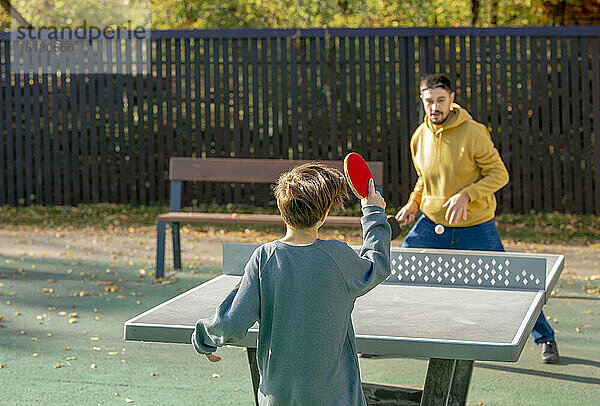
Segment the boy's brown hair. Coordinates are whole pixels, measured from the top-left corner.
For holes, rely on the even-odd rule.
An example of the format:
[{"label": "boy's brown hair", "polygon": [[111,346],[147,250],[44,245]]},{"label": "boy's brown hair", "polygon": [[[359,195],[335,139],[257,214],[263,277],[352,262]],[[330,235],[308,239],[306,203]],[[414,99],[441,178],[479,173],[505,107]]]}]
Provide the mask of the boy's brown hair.
[{"label": "boy's brown hair", "polygon": [[322,219],[325,212],[332,208],[343,208],[343,200],[348,197],[345,177],[340,171],[315,162],[300,165],[281,175],[276,183],[274,191],[280,213],[286,224],[296,229],[305,229],[313,226]]}]

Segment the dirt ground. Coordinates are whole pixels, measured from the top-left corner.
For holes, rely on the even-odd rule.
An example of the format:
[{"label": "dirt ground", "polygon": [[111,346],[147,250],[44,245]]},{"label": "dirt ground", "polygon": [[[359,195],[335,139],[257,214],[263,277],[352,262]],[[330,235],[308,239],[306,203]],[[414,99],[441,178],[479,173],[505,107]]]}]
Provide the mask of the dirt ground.
[{"label": "dirt ground", "polygon": [[[0,232],[0,255],[18,257],[83,259],[96,261],[133,261],[153,269],[156,249],[156,236],[154,227],[140,227],[125,229],[102,230],[92,229],[39,229],[28,227],[4,227]],[[278,234],[259,232],[247,229],[243,231],[226,231],[211,227],[201,230],[183,227],[181,238],[183,267],[191,267],[201,264],[221,264],[221,250],[223,242],[248,242],[262,243],[282,237]],[[600,247],[528,243],[504,241],[506,251],[537,253],[561,254],[565,256],[565,268],[562,275],[574,275],[585,277],[600,274]],[[347,241],[351,245],[361,243],[360,234],[356,232],[341,233],[327,230],[322,233],[321,238],[335,238]],[[167,235],[167,245],[166,249],[167,269],[172,262],[170,235]],[[391,245],[399,246],[401,241],[397,240]]]}]

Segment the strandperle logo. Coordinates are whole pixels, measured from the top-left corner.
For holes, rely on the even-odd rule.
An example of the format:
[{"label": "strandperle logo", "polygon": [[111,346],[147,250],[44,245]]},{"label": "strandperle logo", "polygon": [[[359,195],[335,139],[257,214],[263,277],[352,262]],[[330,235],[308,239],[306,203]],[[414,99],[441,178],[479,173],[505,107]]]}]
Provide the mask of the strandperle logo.
[{"label": "strandperle logo", "polygon": [[148,63],[152,47],[150,42],[151,30],[151,5],[149,0],[104,0],[100,2],[89,0],[79,0],[75,2],[56,2],[50,8],[44,0],[16,0],[11,2],[10,63],[12,72],[47,74],[94,74],[98,73],[115,74],[133,74],[147,72]]},{"label": "strandperle logo", "polygon": [[18,28],[13,38],[17,40],[62,40],[60,41],[69,40],[87,41],[90,46],[93,41],[102,39],[107,40],[123,39],[127,40],[138,39],[138,40],[147,39],[150,32],[140,25],[133,27],[131,20],[125,25],[115,27],[113,26],[103,28],[91,25],[89,27],[85,20],[82,25],[74,28],[68,26],[56,27],[41,27],[33,29],[22,27]]}]

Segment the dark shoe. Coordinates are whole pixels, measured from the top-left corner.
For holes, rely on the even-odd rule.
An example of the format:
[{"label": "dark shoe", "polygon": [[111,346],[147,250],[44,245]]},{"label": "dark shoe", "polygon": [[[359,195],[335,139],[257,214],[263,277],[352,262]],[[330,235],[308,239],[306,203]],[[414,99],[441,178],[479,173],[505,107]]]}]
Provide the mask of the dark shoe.
[{"label": "dark shoe", "polygon": [[559,356],[557,344],[555,341],[549,341],[542,343],[542,350],[541,357],[543,363],[554,364],[559,361]]}]

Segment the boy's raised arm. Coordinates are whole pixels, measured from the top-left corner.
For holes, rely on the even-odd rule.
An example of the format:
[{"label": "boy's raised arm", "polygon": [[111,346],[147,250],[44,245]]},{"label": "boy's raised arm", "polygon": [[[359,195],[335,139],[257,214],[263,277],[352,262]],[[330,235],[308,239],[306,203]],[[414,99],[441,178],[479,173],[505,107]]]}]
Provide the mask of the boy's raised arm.
[{"label": "boy's raised arm", "polygon": [[361,201],[363,214],[361,221],[363,232],[363,242],[358,258],[353,252],[343,256],[342,273],[345,279],[350,293],[354,298],[365,294],[390,275],[390,258],[391,230],[384,210],[386,201],[375,190],[371,180],[369,187],[369,196]]},{"label": "boy's raised arm", "polygon": [[252,255],[245,268],[244,274],[241,280],[222,302],[211,317],[198,320],[192,338],[192,344],[197,352],[203,354],[209,354],[215,351],[217,347],[243,340],[249,328],[259,319],[260,309],[259,282],[260,249],[256,249]]}]

